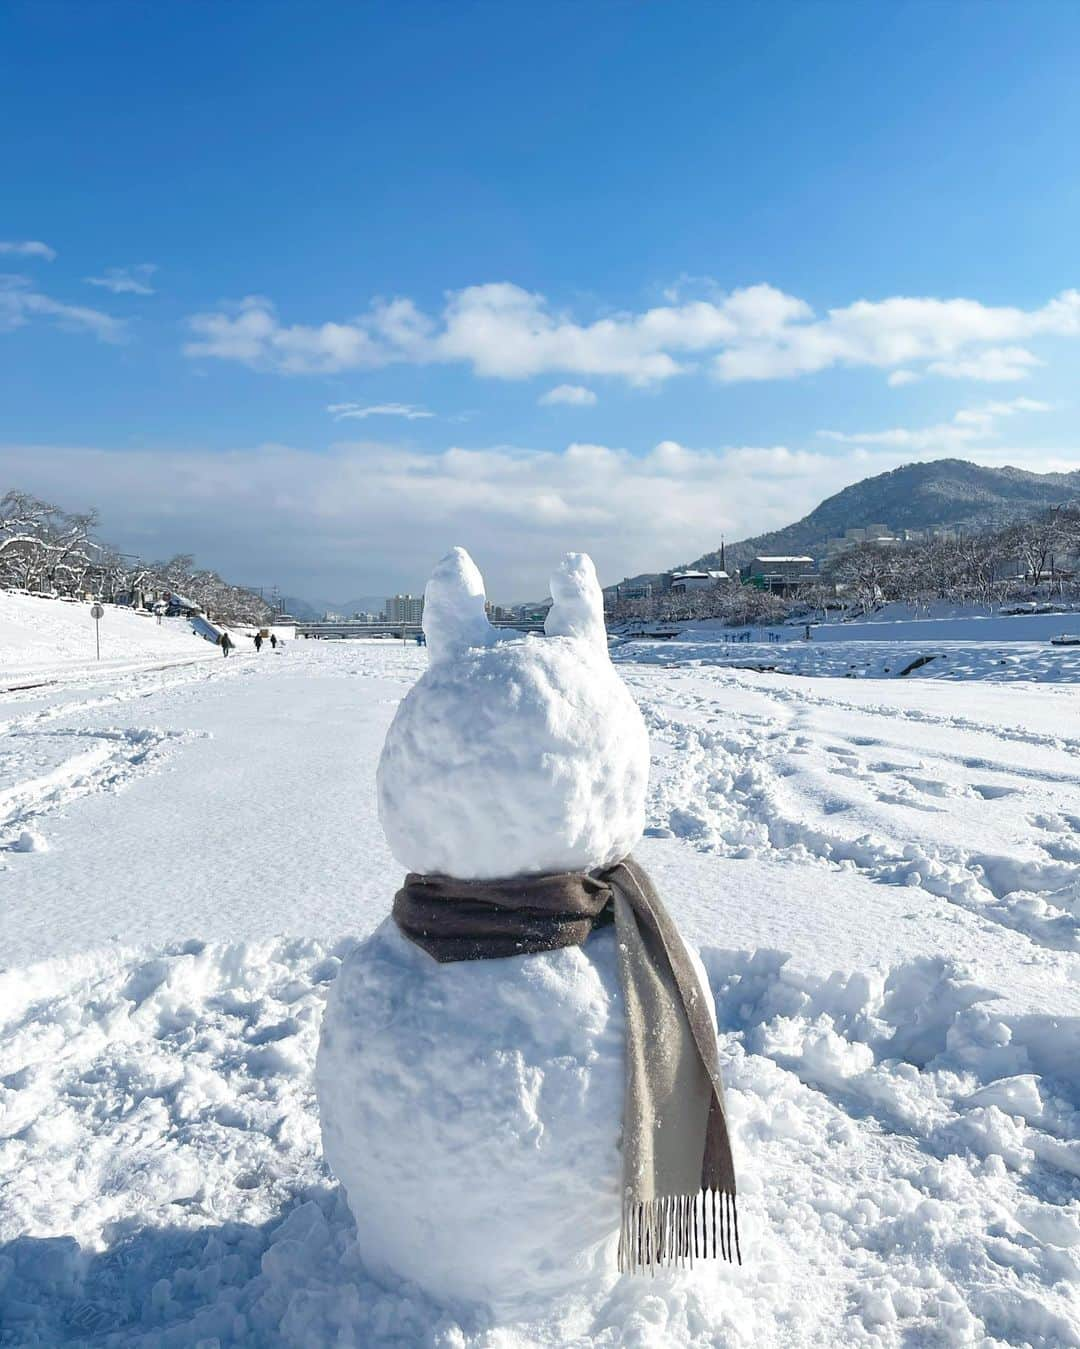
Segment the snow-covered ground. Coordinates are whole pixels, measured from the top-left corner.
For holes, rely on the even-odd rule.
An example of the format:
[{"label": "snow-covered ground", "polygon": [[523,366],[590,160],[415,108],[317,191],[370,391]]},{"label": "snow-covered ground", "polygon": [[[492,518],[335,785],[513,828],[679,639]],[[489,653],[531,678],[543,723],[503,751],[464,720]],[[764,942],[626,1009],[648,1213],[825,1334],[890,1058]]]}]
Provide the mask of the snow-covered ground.
[{"label": "snow-covered ground", "polygon": [[222,656],[211,644],[193,633],[190,623],[183,619],[161,619],[117,605],[105,605],[100,625],[100,660],[98,656],[90,602],[42,599],[0,590],[0,689],[37,680],[69,680],[91,672],[128,671],[160,664]]},{"label": "snow-covered ground", "polygon": [[[944,604],[932,605],[929,613],[917,612],[907,605],[889,604],[866,618],[832,619],[826,623],[808,619],[814,643],[918,643],[932,646],[943,643],[986,644],[1044,644],[1064,634],[1080,640],[1080,607],[1059,612],[1010,614]],[[675,624],[683,641],[700,641],[721,646],[736,643],[784,644],[801,640],[808,622],[796,621],[774,626],[730,627],[722,620],[696,620]],[[629,635],[636,631],[632,624],[625,629]]]},{"label": "snow-covered ground", "polygon": [[374,764],[392,712],[425,663],[424,651],[394,643],[290,643],[286,651],[119,672],[87,670],[62,685],[3,694],[0,759],[0,1344],[529,1347],[1080,1345],[1080,685],[807,677],[725,668],[691,644],[623,647],[619,667],[647,718],[654,752],[648,835],[638,854],[705,962],[716,998],[740,1173],[744,1263],[621,1283],[539,1322],[492,1324],[365,1272],[356,1255],[351,1217],[321,1158],[311,1075],[323,1003],[345,951],[385,916],[400,878],[375,818]]},{"label": "snow-covered ground", "polygon": [[[1030,642],[1050,639],[1064,633],[1080,637],[1080,610],[1042,614],[956,614],[946,617],[905,617],[901,614],[883,611],[862,621],[834,622],[814,624],[814,641],[889,640],[911,640],[989,642]],[[887,606],[890,611],[902,606]]]}]

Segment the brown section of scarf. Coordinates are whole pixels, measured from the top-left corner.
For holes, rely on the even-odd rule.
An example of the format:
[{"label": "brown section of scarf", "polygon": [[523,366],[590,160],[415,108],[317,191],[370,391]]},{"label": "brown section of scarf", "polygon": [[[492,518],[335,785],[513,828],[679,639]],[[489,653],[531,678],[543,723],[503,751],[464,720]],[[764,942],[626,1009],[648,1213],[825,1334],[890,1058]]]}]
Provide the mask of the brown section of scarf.
[{"label": "brown section of scarf", "polygon": [[394,899],[393,916],[402,933],[440,963],[519,956],[583,944],[594,929],[615,922],[626,1019],[627,1072],[623,1120],[623,1207],[619,1251],[619,1269],[632,1273],[716,1256],[740,1262],[735,1176],[724,1108],[716,1038],[698,977],[675,925],[643,869],[630,857],[592,874],[569,873],[486,881],[464,881],[437,875],[410,874]]}]

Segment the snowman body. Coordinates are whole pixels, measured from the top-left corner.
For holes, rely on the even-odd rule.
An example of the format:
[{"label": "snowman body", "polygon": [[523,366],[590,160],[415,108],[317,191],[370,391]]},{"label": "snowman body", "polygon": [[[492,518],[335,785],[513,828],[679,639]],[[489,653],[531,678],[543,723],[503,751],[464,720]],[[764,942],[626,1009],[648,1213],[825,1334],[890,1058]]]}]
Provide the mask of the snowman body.
[{"label": "snowman body", "polygon": [[[621,1196],[619,1143],[625,1078],[623,1008],[612,928],[595,932],[583,946],[521,957],[440,964],[405,938],[390,918],[343,962],[328,1002],[316,1070],[325,1155],[344,1187],[357,1224],[359,1252],[371,1270],[409,1279],[440,1300],[520,1308],[584,1289],[614,1276]],[[406,870],[482,880],[592,869],[628,855],[642,832],[649,760],[647,735],[639,710],[608,659],[599,586],[589,559],[570,554],[553,579],[546,638],[496,634],[486,621],[482,580],[467,554],[457,549],[438,567],[426,591],[425,622],[431,666],[402,702],[387,737],[378,771],[380,815],[394,855]]]},{"label": "snowman body", "polygon": [[438,965],[387,921],[344,962],[333,987],[319,1054],[319,1093],[325,1154],[334,1173],[342,1180],[356,1221],[359,1253],[372,1273],[408,1278],[444,1304],[467,1302],[521,1310],[613,1277],[620,1204],[619,1142],[624,1075],[624,1031],[612,929],[595,934],[584,947],[513,959]]}]

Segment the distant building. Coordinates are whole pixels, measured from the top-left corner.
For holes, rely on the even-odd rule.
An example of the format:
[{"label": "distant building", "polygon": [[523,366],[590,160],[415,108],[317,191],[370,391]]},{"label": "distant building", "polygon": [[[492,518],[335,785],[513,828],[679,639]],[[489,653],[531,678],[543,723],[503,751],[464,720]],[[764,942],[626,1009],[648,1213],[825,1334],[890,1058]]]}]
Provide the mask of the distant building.
[{"label": "distant building", "polygon": [[549,598],[539,604],[531,603],[516,606],[506,611],[509,618],[515,621],[536,622],[544,622],[553,603]]},{"label": "distant building", "polygon": [[826,542],[824,553],[825,560],[830,560],[850,548],[863,543],[873,543],[881,545],[891,545],[907,540],[908,534],[916,531],[904,531],[902,536],[898,536],[886,525],[880,523],[846,529],[843,535],[829,538]]},{"label": "distant building", "polygon": [[756,556],[751,562],[749,570],[749,580],[759,588],[780,592],[787,592],[800,586],[816,582],[819,578],[815,570],[812,557],[800,555]]},{"label": "distant building", "polygon": [[409,625],[419,625],[422,621],[424,602],[423,597],[415,597],[410,594],[403,594],[387,599],[385,607],[386,621],[390,623],[401,623]]},{"label": "distant building", "polygon": [[707,590],[729,582],[730,578],[726,570],[710,570],[706,571],[686,570],[670,574],[668,589],[673,592],[682,593],[697,590]]},{"label": "distant building", "polygon": [[653,594],[653,585],[648,582],[641,583],[637,582],[624,581],[614,588],[616,602],[651,599]]}]

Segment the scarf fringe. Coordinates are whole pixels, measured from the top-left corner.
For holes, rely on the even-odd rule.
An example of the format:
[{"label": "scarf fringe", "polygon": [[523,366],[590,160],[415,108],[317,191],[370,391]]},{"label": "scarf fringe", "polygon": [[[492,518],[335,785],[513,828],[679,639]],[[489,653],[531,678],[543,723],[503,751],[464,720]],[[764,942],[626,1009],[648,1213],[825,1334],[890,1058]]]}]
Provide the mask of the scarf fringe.
[{"label": "scarf fringe", "polygon": [[668,1196],[641,1203],[628,1202],[624,1206],[618,1253],[619,1273],[652,1274],[665,1267],[692,1268],[695,1259],[719,1258],[731,1263],[742,1264],[735,1193],[703,1189],[698,1195]]}]

